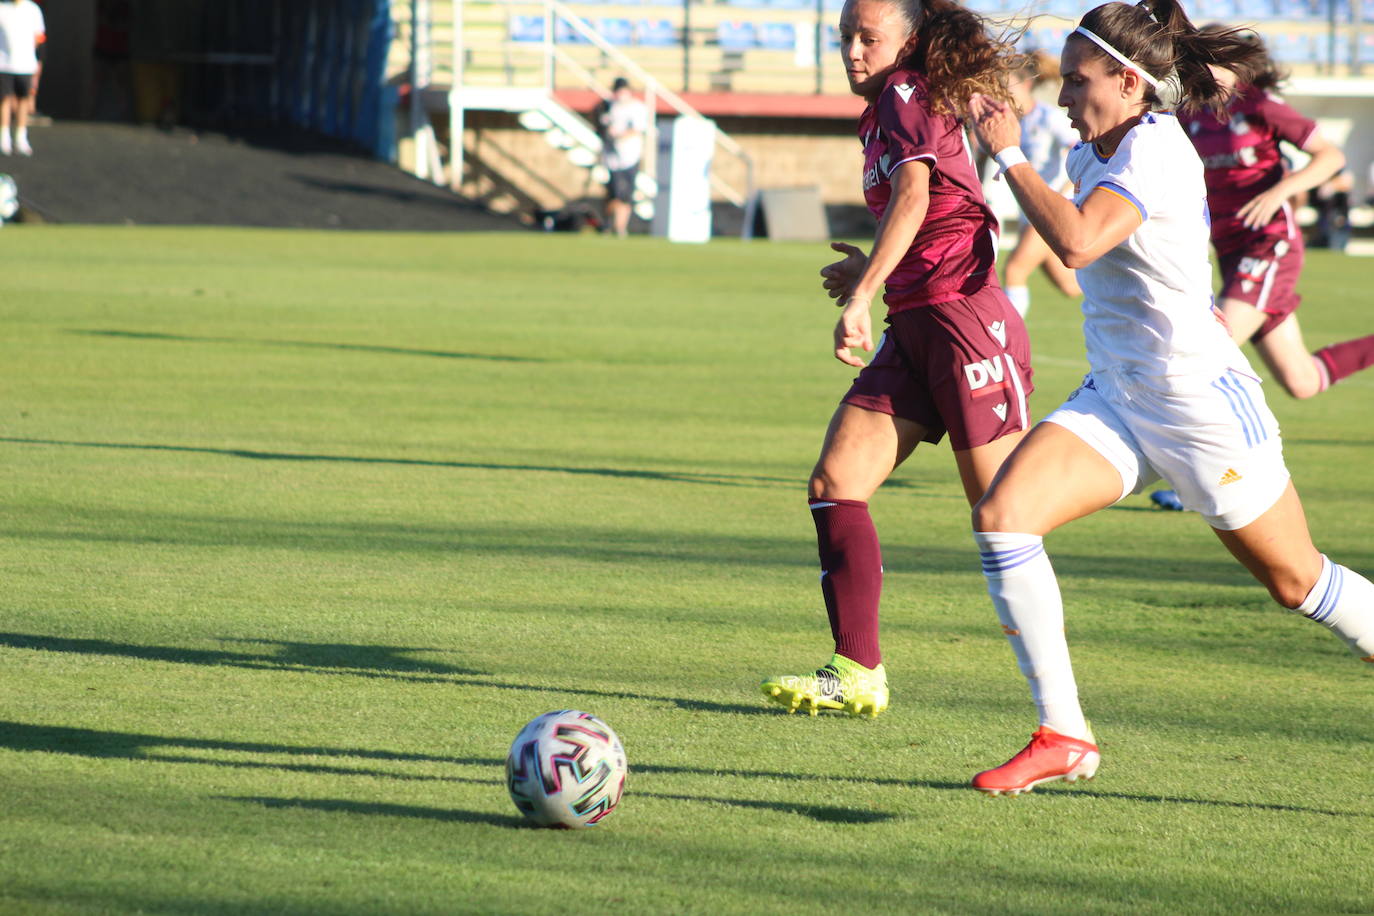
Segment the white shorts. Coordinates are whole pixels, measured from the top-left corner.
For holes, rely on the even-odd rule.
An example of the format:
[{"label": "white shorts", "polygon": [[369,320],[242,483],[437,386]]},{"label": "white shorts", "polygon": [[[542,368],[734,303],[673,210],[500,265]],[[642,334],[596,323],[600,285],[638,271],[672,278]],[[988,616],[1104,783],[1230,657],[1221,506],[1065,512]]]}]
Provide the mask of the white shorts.
[{"label": "white shorts", "polygon": [[1091,373],[1065,403],[1044,419],[1067,429],[1111,462],[1122,476],[1122,497],[1139,492],[1161,477],[1174,486],[1185,508],[1198,512],[1216,529],[1233,530],[1248,525],[1274,505],[1286,487],[1290,476],[1284,463],[1277,421],[1265,403],[1258,378],[1232,369],[1210,382],[1190,383],[1171,391],[1135,385],[1123,388],[1112,379],[1095,379]]}]

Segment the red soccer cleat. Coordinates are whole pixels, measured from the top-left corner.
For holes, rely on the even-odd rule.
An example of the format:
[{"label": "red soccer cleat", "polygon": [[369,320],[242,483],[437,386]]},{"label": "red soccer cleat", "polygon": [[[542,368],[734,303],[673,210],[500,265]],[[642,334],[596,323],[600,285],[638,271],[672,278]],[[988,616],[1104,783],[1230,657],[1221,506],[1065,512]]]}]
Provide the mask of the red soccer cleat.
[{"label": "red soccer cleat", "polygon": [[1030,743],[1009,761],[1001,766],[979,773],[972,780],[972,787],[991,795],[1016,795],[1030,791],[1037,785],[1058,780],[1074,782],[1080,779],[1090,780],[1094,777],[1100,763],[1098,747],[1090,740],[1081,740],[1062,735],[1047,726],[1043,726],[1033,733]]}]

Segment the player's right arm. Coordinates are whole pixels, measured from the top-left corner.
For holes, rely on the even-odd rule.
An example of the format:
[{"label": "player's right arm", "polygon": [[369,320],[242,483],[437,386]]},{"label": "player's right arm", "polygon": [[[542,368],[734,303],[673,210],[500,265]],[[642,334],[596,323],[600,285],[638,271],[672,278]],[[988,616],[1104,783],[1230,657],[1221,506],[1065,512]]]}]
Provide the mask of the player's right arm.
[{"label": "player's right arm", "polygon": [[[1074,269],[1087,266],[1128,238],[1142,223],[1144,215],[1133,202],[1108,189],[1100,187],[1090,192],[1080,207],[1046,183],[1029,163],[1024,161],[1010,167],[1003,174],[1024,214],[1064,265]],[[976,94],[969,103],[975,132],[981,145],[992,154],[1020,145],[1019,126],[1014,112],[1005,103]]]}]

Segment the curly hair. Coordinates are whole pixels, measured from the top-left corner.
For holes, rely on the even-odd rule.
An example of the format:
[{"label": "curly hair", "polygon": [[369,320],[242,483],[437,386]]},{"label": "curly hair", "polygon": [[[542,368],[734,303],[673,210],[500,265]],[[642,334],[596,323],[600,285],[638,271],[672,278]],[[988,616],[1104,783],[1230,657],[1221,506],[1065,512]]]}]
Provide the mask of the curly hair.
[{"label": "curly hair", "polygon": [[930,85],[932,110],[936,113],[964,117],[971,96],[979,93],[1010,102],[1007,86],[1009,79],[1023,63],[1025,57],[1014,50],[1013,43],[1020,32],[995,36],[989,31],[986,19],[951,0],[888,0],[897,5],[902,14],[912,47],[902,62],[903,66],[924,73]]}]

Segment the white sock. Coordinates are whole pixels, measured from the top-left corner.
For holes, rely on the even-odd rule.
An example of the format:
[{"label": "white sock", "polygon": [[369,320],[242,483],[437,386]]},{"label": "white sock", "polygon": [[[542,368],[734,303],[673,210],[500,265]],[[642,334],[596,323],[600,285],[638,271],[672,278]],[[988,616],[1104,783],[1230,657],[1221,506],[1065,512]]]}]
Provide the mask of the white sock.
[{"label": "white sock", "polygon": [[1374,662],[1374,583],[1345,567],[1333,563],[1323,554],[1323,566],[1317,582],[1297,611],[1329,628],[1365,661]]},{"label": "white sock", "polygon": [[21,128],[16,130],[15,135],[15,140],[18,145],[25,145],[28,141],[28,137],[27,128]]},{"label": "white sock", "polygon": [[1030,294],[1027,286],[1007,286],[1005,290],[1006,295],[1017,312],[1024,318],[1028,312],[1030,305]]},{"label": "white sock", "polygon": [[1090,733],[1080,707],[1065,634],[1062,600],[1055,575],[1039,535],[996,532],[973,532],[981,554],[989,593],[1040,714],[1040,724],[1069,737],[1086,739]]}]

